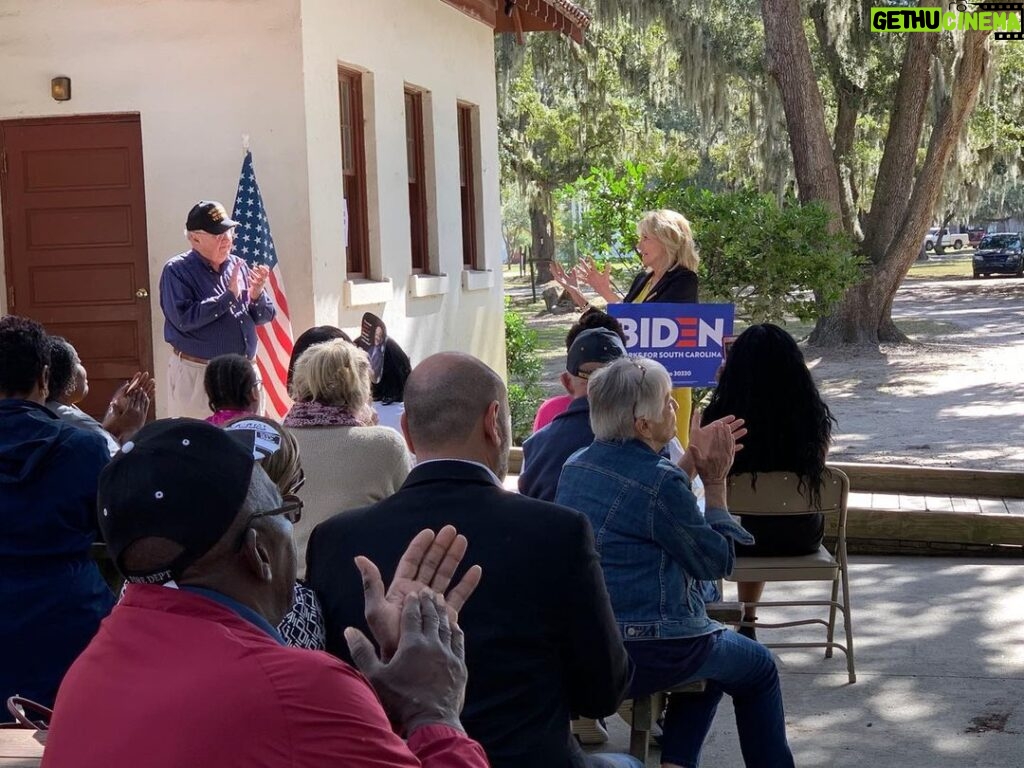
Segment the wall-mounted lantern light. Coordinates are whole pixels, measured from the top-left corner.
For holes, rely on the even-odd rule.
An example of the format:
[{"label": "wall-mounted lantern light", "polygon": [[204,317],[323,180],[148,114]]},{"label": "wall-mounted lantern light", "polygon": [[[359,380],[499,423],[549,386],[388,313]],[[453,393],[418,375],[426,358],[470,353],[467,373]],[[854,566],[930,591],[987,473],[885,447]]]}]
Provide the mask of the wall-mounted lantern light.
[{"label": "wall-mounted lantern light", "polygon": [[57,101],[66,101],[71,99],[71,81],[69,77],[63,76],[58,76],[51,79],[51,94],[53,99]]}]

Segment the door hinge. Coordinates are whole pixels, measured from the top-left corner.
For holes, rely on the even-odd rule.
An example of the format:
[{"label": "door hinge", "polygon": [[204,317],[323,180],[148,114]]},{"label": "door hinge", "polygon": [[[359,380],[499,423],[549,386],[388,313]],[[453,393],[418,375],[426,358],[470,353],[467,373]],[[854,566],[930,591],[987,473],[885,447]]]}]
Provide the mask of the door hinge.
[{"label": "door hinge", "polygon": [[7,157],[6,150],[0,150],[0,174],[5,175],[7,174]]}]

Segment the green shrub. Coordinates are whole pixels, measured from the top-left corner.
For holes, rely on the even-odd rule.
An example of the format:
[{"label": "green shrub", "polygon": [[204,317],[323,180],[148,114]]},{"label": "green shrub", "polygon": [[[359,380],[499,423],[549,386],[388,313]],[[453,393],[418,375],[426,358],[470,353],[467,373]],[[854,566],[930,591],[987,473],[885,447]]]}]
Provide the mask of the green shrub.
[{"label": "green shrub", "polygon": [[506,296],[504,318],[506,342],[506,361],[508,373],[508,392],[514,443],[519,444],[531,433],[533,420],[542,395],[539,382],[543,366],[536,353],[538,338],[536,331],[528,328],[522,317],[511,308],[511,300]]}]

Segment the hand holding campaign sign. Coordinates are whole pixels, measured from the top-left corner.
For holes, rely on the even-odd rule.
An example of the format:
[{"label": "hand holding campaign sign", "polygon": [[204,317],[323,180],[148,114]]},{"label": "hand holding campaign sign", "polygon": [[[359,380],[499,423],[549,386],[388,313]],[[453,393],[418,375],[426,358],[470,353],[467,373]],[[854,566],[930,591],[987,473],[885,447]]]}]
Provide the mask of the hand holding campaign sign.
[{"label": "hand holding campaign sign", "polygon": [[734,304],[699,304],[649,303],[631,304],[617,303],[608,305],[608,312],[620,322],[626,335],[626,349],[631,354],[640,355],[659,361],[672,376],[673,387],[702,386],[715,386],[715,373],[723,361],[725,338],[733,334]]}]

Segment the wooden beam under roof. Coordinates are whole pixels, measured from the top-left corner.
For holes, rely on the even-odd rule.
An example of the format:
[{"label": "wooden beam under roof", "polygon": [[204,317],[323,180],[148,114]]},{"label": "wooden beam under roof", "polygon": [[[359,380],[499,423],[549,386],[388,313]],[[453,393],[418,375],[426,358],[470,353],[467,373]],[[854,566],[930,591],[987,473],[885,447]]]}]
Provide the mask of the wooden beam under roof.
[{"label": "wooden beam under roof", "polygon": [[565,35],[578,43],[582,43],[584,33],[591,21],[589,14],[571,0],[442,0],[468,15],[491,27],[496,33],[513,32],[520,36],[523,32],[540,31],[554,31]]}]

